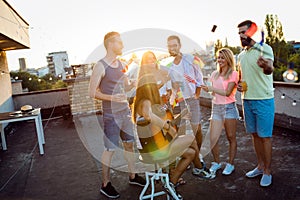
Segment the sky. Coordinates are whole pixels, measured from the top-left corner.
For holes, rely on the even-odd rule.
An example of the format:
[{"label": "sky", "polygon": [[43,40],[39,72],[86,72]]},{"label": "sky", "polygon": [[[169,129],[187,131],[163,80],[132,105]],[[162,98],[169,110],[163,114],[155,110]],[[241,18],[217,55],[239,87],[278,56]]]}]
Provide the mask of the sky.
[{"label": "sky", "polygon": [[[227,39],[229,46],[240,46],[237,25],[239,22],[249,19],[257,23],[258,26],[263,26],[267,14],[277,15],[280,22],[282,23],[284,36],[287,41],[293,40],[300,41],[300,23],[297,15],[299,8],[294,0],[288,0],[284,1],[280,0],[267,1],[261,0],[244,1],[236,0],[211,0],[207,1],[193,0],[153,0],[149,1],[139,0],[87,0],[83,1],[65,0],[6,0],[29,24],[30,49],[7,51],[7,55],[9,70],[15,70],[19,69],[19,58],[26,58],[26,63],[28,68],[39,68],[47,65],[46,57],[50,52],[67,51],[70,65],[82,64],[85,63],[92,52],[103,43],[103,38],[106,33],[112,31],[116,31],[122,34],[145,28],[169,30],[177,32],[191,39],[204,48],[205,42],[218,39],[225,43],[225,37]],[[145,40],[151,40],[151,35],[142,35],[136,37],[145,37]],[[213,25],[218,25],[215,33],[211,32]]]}]

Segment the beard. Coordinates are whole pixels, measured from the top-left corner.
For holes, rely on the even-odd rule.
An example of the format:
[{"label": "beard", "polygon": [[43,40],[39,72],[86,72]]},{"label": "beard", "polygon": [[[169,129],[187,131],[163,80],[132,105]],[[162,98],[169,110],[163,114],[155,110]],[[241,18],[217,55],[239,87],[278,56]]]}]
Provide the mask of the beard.
[{"label": "beard", "polygon": [[252,40],[250,37],[245,38],[247,39],[243,38],[240,38],[241,44],[243,47],[249,46]]},{"label": "beard", "polygon": [[178,55],[178,52],[174,51],[169,51],[170,56],[175,57]]}]

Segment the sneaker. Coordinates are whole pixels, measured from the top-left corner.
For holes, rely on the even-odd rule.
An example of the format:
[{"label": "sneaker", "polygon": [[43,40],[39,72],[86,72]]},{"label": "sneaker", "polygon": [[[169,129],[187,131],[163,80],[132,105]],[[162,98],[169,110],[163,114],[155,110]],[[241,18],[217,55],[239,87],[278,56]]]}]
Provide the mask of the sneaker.
[{"label": "sneaker", "polygon": [[256,168],[246,173],[246,177],[251,178],[255,177],[259,175],[263,174],[263,170],[259,170],[256,166]]},{"label": "sneaker", "polygon": [[266,187],[270,185],[271,185],[272,181],[272,175],[263,174],[262,178],[261,179],[260,184],[262,187]]},{"label": "sneaker", "polygon": [[193,168],[192,173],[194,175],[204,179],[212,179],[216,177],[212,174],[211,173],[207,168],[197,169],[199,168]]},{"label": "sneaker", "polygon": [[212,162],[212,164],[209,170],[210,170],[211,173],[216,173],[218,169],[219,170],[220,169],[222,165],[220,164],[222,163]]},{"label": "sneaker", "polygon": [[[183,197],[177,192],[175,187],[173,183],[169,182],[169,184],[171,188],[175,193],[177,196],[179,200],[183,200]],[[171,198],[172,199],[174,199],[173,196],[169,190],[169,189],[166,184],[163,186],[164,189]]]},{"label": "sneaker", "polygon": [[146,184],[146,180],[137,174],[135,174],[135,178],[133,179],[129,178],[129,184],[137,185],[141,186],[145,186]]},{"label": "sneaker", "polygon": [[229,175],[233,172],[235,168],[234,165],[229,164],[231,163],[227,163],[225,168],[222,173],[224,175]]},{"label": "sneaker", "polygon": [[119,194],[111,184],[111,182],[108,182],[106,186],[107,187],[103,187],[103,185],[100,190],[100,194],[101,193],[106,196],[106,197],[115,199],[121,196]]}]

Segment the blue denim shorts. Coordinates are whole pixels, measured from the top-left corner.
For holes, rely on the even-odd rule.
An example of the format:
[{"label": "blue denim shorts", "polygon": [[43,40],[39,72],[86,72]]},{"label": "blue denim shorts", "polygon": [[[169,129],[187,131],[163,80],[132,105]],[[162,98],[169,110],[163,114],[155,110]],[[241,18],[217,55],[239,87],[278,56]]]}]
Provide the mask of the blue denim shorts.
[{"label": "blue denim shorts", "polygon": [[[181,102],[180,101],[179,106],[175,107],[173,111],[174,114],[179,114],[181,110],[186,109],[188,104],[191,114],[191,116],[190,123],[194,125],[200,124],[201,122],[202,117],[200,108],[200,104],[199,99],[191,98],[187,98],[189,99],[184,99],[186,100]],[[179,125],[180,126],[186,123],[186,120],[182,119]]]},{"label": "blue denim shorts", "polygon": [[104,143],[104,145],[107,151],[114,151],[118,146],[119,148],[119,141],[121,137],[122,142],[134,142],[134,126],[132,121],[131,120],[131,114],[129,109],[127,110],[126,108],[126,110],[111,114],[112,113],[103,113],[104,133],[103,137]]},{"label": "blue denim shorts", "polygon": [[226,119],[238,119],[239,117],[239,113],[235,102],[227,104],[213,104],[212,107],[212,112],[211,117],[213,120],[217,120],[224,121]]},{"label": "blue denim shorts", "polygon": [[273,127],[274,124],[275,108],[274,98],[270,99],[262,100],[243,100],[244,117],[245,121],[246,132],[249,133],[257,133],[259,137],[265,138],[266,137],[272,137]]}]

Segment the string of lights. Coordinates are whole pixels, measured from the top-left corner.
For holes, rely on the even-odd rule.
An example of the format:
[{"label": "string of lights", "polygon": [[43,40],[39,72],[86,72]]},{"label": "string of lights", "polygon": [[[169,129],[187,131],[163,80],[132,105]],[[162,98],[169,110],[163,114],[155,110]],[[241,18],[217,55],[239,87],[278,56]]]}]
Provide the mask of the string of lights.
[{"label": "string of lights", "polygon": [[280,89],[276,88],[276,90],[280,92],[281,96],[280,98],[283,100],[288,99],[292,101],[292,106],[296,106],[298,101],[290,96],[281,91]]},{"label": "string of lights", "polygon": [[1,70],[0,73],[1,75],[8,74],[10,73],[3,70]]}]

